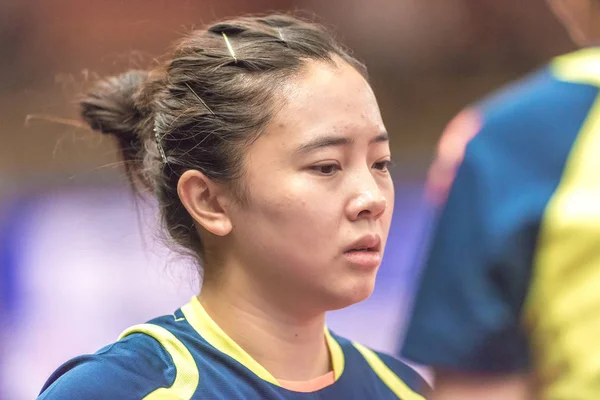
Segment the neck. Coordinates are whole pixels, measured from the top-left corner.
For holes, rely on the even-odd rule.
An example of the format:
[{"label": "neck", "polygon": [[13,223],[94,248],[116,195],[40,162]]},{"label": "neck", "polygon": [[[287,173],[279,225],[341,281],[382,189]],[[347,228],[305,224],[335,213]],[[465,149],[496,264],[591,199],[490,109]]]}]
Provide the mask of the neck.
[{"label": "neck", "polygon": [[225,333],[277,379],[298,381],[312,379],[322,375],[331,370],[330,356],[324,334],[325,312],[309,315],[299,315],[288,309],[279,301],[268,298],[267,292],[240,273],[234,280],[230,273],[229,276],[219,276],[218,281],[207,280],[203,286],[199,299],[206,311]]}]

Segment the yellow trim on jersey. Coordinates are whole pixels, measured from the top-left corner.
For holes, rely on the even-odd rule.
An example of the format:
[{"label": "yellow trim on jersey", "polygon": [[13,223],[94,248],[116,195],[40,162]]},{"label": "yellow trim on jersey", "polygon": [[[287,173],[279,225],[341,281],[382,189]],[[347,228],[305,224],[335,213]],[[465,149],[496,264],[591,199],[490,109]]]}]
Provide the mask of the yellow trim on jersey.
[{"label": "yellow trim on jersey", "polygon": [[[274,376],[255,360],[232,339],[224,332],[208,314],[195,295],[192,300],[181,308],[185,317],[190,324],[208,343],[221,352],[236,360],[247,368],[260,378],[277,386],[281,386]],[[336,381],[341,375],[344,368],[344,356],[341,348],[326,328],[325,335],[331,356],[334,373]]]},{"label": "yellow trim on jersey", "polygon": [[337,381],[342,374],[344,370],[345,362],[344,354],[342,349],[338,342],[333,338],[329,330],[325,327],[325,335],[328,346],[330,352],[332,367],[334,371],[335,380]]},{"label": "yellow trim on jersey", "polygon": [[[591,109],[572,148],[559,185],[546,208],[540,231],[529,293],[524,308],[525,323],[529,326],[543,393],[540,398],[547,399],[561,398],[596,399],[600,390],[600,349],[595,344],[600,333],[600,219],[600,96]],[[558,58],[551,68],[558,78],[569,82],[600,85],[600,49],[589,49]]]},{"label": "yellow trim on jersey", "polygon": [[159,342],[172,358],[176,371],[176,376],[172,385],[167,388],[162,387],[153,391],[142,399],[147,400],[176,399],[184,400],[185,399],[191,399],[197,388],[199,381],[199,374],[197,366],[193,357],[188,349],[170,332],[166,329],[157,325],[149,324],[141,324],[130,327],[119,336],[119,340],[129,335],[136,333],[142,333],[150,336]]},{"label": "yellow trim on jersey", "polygon": [[276,379],[261,365],[256,361],[224,332],[212,319],[207,313],[195,295],[191,301],[182,307],[181,309],[185,317],[190,324],[208,343],[221,352],[229,356],[242,364],[263,380],[267,381],[275,385],[280,386]]},{"label": "yellow trim on jersey", "polygon": [[588,48],[555,58],[550,67],[556,78],[569,82],[589,84],[597,86],[600,86],[600,48]]},{"label": "yellow trim on jersey", "polygon": [[399,399],[406,400],[426,400],[421,395],[415,392],[394,373],[379,357],[376,353],[358,343],[353,343],[354,347],[359,351],[373,370],[385,384]]}]

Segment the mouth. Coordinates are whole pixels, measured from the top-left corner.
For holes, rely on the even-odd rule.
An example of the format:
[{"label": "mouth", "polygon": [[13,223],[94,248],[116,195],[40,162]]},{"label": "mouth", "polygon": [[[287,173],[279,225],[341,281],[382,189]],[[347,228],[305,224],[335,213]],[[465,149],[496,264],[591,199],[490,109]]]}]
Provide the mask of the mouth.
[{"label": "mouth", "polygon": [[381,238],[377,235],[365,235],[354,242],[349,246],[345,249],[344,253],[354,253],[371,252],[375,252],[379,253],[381,249]]},{"label": "mouth", "polygon": [[362,237],[349,246],[344,252],[344,256],[345,260],[355,267],[361,270],[370,271],[376,270],[379,266],[381,262],[381,248],[382,246],[380,237],[376,235],[367,235]]}]

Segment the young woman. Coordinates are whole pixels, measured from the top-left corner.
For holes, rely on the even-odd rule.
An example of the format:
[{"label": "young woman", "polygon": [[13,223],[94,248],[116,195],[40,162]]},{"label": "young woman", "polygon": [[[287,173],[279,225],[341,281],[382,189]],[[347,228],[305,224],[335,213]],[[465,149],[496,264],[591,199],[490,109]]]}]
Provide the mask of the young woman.
[{"label": "young woman", "polygon": [[228,20],[192,33],[178,44],[166,66],[150,72],[132,71],[102,82],[82,101],[82,116],[92,129],[116,137],[133,187],[151,192],[158,199],[165,227],[175,243],[196,257],[202,268],[203,282],[200,294],[174,313],[127,329],[116,342],[93,354],[75,358],[59,368],[43,388],[40,399],[369,399],[423,399],[418,393],[425,385],[417,374],[401,362],[330,333],[325,326],[325,313],[366,299],[372,291],[388,233],[394,202],[393,184],[388,171],[390,160],[388,137],[374,95],[366,79],[366,70],[320,26],[287,16],[275,15]]}]

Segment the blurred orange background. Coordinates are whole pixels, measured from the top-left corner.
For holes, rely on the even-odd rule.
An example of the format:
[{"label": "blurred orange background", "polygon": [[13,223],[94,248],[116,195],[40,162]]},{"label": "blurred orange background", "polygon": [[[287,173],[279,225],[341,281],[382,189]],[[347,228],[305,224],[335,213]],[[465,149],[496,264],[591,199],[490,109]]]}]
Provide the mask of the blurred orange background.
[{"label": "blurred orange background", "polygon": [[72,119],[77,117],[76,98],[94,78],[123,71],[129,68],[146,68],[153,65],[153,59],[165,53],[171,43],[189,30],[223,17],[274,10],[303,10],[315,15],[338,32],[339,36],[367,63],[392,141],[399,174],[422,176],[431,155],[434,143],[447,121],[463,106],[489,90],[545,61],[548,57],[570,49],[570,44],[561,28],[546,8],[543,0],[524,1],[516,0],[383,0],[293,1],[257,0],[251,1],[133,0],[79,1],[71,0],[19,1],[1,0],[0,5],[0,134],[0,175],[2,191],[36,187],[40,185],[69,185],[114,179],[116,171],[111,167],[102,168],[116,159],[109,141],[81,129],[33,117],[42,116]]}]

